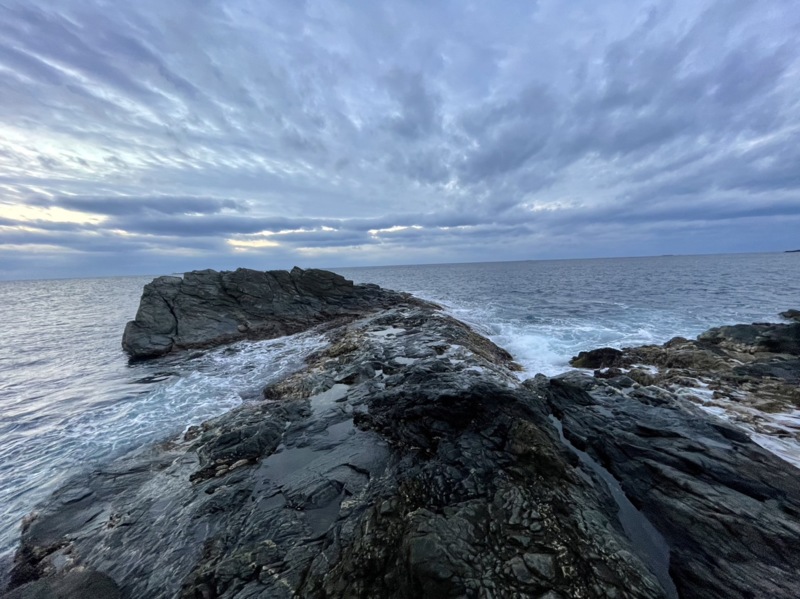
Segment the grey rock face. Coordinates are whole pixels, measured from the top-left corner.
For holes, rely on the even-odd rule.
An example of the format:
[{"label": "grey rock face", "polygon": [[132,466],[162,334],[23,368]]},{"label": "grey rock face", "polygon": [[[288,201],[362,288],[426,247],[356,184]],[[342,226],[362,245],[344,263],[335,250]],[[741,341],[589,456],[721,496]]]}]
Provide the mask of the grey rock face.
[{"label": "grey rock face", "polygon": [[209,270],[188,272],[182,277],[160,277],[145,286],[136,318],[128,323],[123,334],[122,347],[132,359],[152,358],[179,349],[206,347],[244,339],[265,339],[291,334],[340,317],[351,317],[372,309],[387,307],[405,296],[369,285],[357,286],[339,275],[323,270],[294,268],[291,272],[281,271],[264,272],[247,269],[220,272]]},{"label": "grey rock face", "polygon": [[800,355],[800,322],[789,324],[758,324],[746,325],[742,324],[711,329],[698,337],[699,341],[710,343],[729,350],[747,353],[765,352],[796,355]]},{"label": "grey rock face", "polygon": [[[604,349],[583,353],[571,361],[574,366],[607,369],[594,371],[595,377],[616,381],[612,386],[631,386],[632,382],[658,393],[675,394],[695,403],[729,410],[731,417],[759,433],[793,436],[800,442],[800,431],[776,430],[765,414],[791,413],[800,407],[800,321],[787,324],[760,323],[713,328],[692,340],[677,337],[660,346],[653,345],[614,350],[613,359],[599,362],[596,356],[613,356]],[[587,356],[594,358],[588,362],[582,359]]]},{"label": "grey rock face", "polygon": [[753,443],[742,430],[707,416],[689,404],[673,398],[655,406],[645,392],[620,390],[600,381],[588,392],[565,381],[553,379],[538,386],[537,391],[547,400],[561,420],[566,437],[605,466],[619,480],[628,498],[645,514],[667,540],[670,548],[672,577],[682,597],[796,597],[800,575],[800,471]]},{"label": "grey rock face", "polygon": [[5,595],[6,599],[67,599],[80,597],[87,599],[124,599],[119,588],[111,578],[99,572],[84,570],[78,568],[50,578],[36,581],[22,588],[18,588]]},{"label": "grey rock face", "polygon": [[[526,383],[549,402],[561,421],[567,439],[605,465],[620,482],[628,498],[643,511],[665,537],[671,548],[671,571],[682,597],[795,597],[800,583],[800,471],[750,440],[750,430],[783,444],[798,434],[790,416],[800,405],[800,362],[797,358],[800,323],[737,325],[711,329],[693,341],[677,338],[663,345],[626,348],[616,356],[613,367],[590,376],[584,374]],[[742,424],[744,430],[707,414],[702,408],[725,411],[728,419]]]}]

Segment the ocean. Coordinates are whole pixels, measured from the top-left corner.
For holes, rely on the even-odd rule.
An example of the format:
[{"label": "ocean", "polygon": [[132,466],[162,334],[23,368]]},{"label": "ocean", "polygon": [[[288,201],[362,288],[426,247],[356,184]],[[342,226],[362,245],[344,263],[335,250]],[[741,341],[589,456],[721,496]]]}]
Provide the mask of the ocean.
[{"label": "ocean", "polygon": [[[130,366],[119,345],[125,323],[134,317],[143,286],[154,277],[138,277],[0,282],[0,559],[7,560],[18,539],[20,520],[72,473],[97,466],[142,444],[156,442],[245,402],[259,399],[263,386],[301,366],[304,357],[324,344],[322,338],[312,332],[269,341],[242,343],[203,352],[195,351]],[[541,372],[552,376],[569,369],[568,359],[580,351],[603,346],[620,347],[664,342],[675,336],[693,337],[712,326],[742,322],[779,322],[778,312],[800,306],[800,253],[704,256],[688,256],[353,268],[331,269],[359,283],[370,282],[435,301],[511,352],[524,369],[523,378]]]}]

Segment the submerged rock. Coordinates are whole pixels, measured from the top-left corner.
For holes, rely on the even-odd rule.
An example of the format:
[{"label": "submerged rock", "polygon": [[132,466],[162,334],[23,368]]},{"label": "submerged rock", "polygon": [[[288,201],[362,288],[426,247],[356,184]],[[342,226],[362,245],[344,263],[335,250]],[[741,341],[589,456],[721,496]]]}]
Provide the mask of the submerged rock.
[{"label": "submerged rock", "polygon": [[[798,586],[800,543],[797,471],[750,441],[743,431],[715,420],[667,390],[643,387],[631,377],[617,375],[606,380],[575,372],[552,380],[540,375],[522,384],[509,354],[431,304],[372,287],[354,287],[319,272],[313,279],[332,282],[330,298],[319,285],[319,298],[273,310],[275,320],[248,318],[247,330],[273,331],[327,322],[328,347],[310,357],[304,369],[264,389],[263,400],[249,403],[167,442],[126,455],[98,471],[76,477],[26,520],[11,576],[13,597],[87,597],[94,585],[108,583],[108,597],[189,598],[306,598],[589,597],[791,597]],[[226,341],[242,323],[230,316],[251,300],[229,300],[224,273],[194,274],[189,282],[156,280],[145,292],[131,339],[143,334],[142,348],[171,348]],[[665,562],[656,564],[619,518],[618,486],[666,540]],[[255,273],[256,280],[288,281],[302,274]],[[179,313],[177,328],[168,329],[164,309]],[[578,451],[587,451],[598,463],[589,469]],[[237,271],[240,289],[247,288],[246,272]],[[207,324],[194,317],[202,313],[217,314]],[[163,334],[170,340],[160,346],[152,340]],[[79,586],[63,593],[64,580]]]}]

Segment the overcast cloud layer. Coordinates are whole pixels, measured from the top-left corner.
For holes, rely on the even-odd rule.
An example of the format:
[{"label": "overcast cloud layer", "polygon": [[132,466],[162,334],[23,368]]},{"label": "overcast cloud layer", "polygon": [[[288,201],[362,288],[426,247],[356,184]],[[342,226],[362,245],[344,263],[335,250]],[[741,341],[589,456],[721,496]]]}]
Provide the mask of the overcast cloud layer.
[{"label": "overcast cloud layer", "polygon": [[0,5],[0,278],[157,273],[203,268],[325,266],[782,250],[800,247],[800,14],[795,0],[540,2],[306,1],[138,0],[134,2],[67,0],[56,2],[6,2]]}]

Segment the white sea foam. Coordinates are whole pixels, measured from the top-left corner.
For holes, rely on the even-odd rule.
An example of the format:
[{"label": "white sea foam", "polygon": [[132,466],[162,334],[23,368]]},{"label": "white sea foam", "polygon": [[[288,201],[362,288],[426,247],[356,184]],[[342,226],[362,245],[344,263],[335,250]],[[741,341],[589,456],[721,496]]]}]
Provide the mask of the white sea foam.
[{"label": "white sea foam", "polygon": [[[697,394],[704,402],[699,406],[705,411],[729,422],[747,431],[753,441],[785,461],[800,469],[800,409],[781,413],[768,413],[736,402],[732,402],[721,399],[710,400],[707,395]],[[707,392],[711,390],[701,390]]]},{"label": "white sea foam", "polygon": [[26,512],[60,482],[67,473],[99,463],[129,449],[179,433],[187,427],[226,412],[246,401],[258,399],[264,386],[299,368],[306,355],[326,345],[320,335],[304,333],[278,339],[255,342],[242,342],[200,353],[173,356],[132,366],[128,393],[112,401],[98,401],[88,408],[55,416],[56,422],[34,436],[26,437],[17,433],[18,443],[6,443],[0,452],[6,470],[0,490],[3,524],[0,528],[0,554],[11,548],[19,522]]},{"label": "white sea foam", "polygon": [[187,426],[220,414],[246,401],[259,399],[264,386],[299,368],[307,355],[323,346],[325,342],[321,336],[303,333],[289,337],[255,342],[246,341],[208,351],[181,364],[182,372],[171,380],[161,384],[130,405],[126,420],[134,426],[125,436],[162,435],[177,423]]}]

